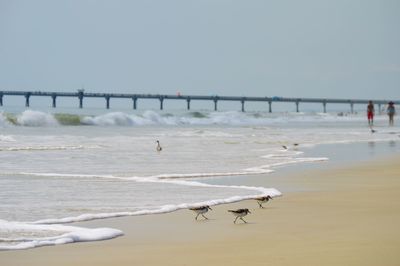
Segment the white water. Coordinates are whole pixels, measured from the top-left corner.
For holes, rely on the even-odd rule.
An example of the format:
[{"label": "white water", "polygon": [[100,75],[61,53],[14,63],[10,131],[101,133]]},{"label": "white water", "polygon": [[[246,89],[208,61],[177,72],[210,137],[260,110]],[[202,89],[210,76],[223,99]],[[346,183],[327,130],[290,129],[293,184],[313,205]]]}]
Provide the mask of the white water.
[{"label": "white water", "polygon": [[[15,114],[17,125],[8,122],[4,114],[0,114],[0,220],[0,250],[21,249],[75,242],[107,239],[123,235],[118,229],[103,228],[89,229],[63,225],[67,223],[122,216],[163,213],[205,204],[212,205],[228,203],[263,195],[280,196],[279,188],[266,188],[225,184],[213,185],[205,183],[203,177],[244,176],[269,173],[284,165],[306,163],[318,163],[329,159],[322,156],[309,158],[306,149],[321,144],[399,140],[400,131],[398,127],[386,127],[386,116],[376,118],[376,133],[371,134],[363,116],[338,116],[334,114],[280,114],[225,112],[181,113],[165,115],[152,111],[133,113],[114,112],[95,116],[81,114],[81,126],[64,126],[50,113],[30,110]],[[160,140],[163,150],[158,154],[155,149],[155,140]]]}]

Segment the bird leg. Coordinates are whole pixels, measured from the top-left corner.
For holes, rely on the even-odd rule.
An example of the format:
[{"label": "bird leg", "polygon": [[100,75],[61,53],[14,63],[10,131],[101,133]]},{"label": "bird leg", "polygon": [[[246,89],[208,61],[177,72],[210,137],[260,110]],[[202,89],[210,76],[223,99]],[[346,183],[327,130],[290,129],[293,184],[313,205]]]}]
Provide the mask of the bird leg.
[{"label": "bird leg", "polygon": [[239,217],[238,215],[234,221],[235,224],[236,222]]},{"label": "bird leg", "polygon": [[241,216],[240,218],[243,222],[247,223]]}]

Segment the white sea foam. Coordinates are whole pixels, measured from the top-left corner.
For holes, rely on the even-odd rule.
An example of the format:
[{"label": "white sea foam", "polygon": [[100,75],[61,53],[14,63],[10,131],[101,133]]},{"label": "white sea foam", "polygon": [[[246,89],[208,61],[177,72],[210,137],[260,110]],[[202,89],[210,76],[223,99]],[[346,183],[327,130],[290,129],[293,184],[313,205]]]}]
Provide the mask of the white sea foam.
[{"label": "white sea foam", "polygon": [[15,138],[13,136],[9,135],[0,135],[0,142],[16,142]]},{"label": "white sea foam", "polygon": [[[27,232],[28,237],[15,237],[13,236],[0,238],[0,250],[15,250],[26,249],[44,246],[57,245],[77,242],[81,242],[105,240],[117,237],[123,235],[122,231],[110,228],[97,228],[93,229],[62,225],[58,224],[33,224],[17,222],[11,222],[3,220],[0,220],[0,233],[5,232]],[[56,236],[47,237],[33,236],[31,235],[40,234],[40,232],[51,232]]]},{"label": "white sea foam", "polygon": [[26,126],[38,127],[49,126],[58,126],[59,124],[55,118],[50,114],[38,111],[29,110],[25,110],[23,113],[17,116],[17,122],[19,125]]},{"label": "white sea foam", "polygon": [[15,147],[2,147],[1,146],[0,151],[42,151],[61,150],[76,150],[85,148],[81,145],[77,145],[79,146],[35,146]]},{"label": "white sea foam", "polygon": [[29,235],[42,234],[49,234],[49,232],[56,232],[56,236],[36,237],[6,237],[0,238],[0,243],[5,243],[0,246],[0,250],[6,250],[25,249],[44,246],[86,241],[92,241],[110,239],[122,235],[121,231],[115,229],[105,228],[88,229],[79,227],[66,226],[61,224],[117,217],[168,213],[169,212],[195,207],[206,204],[211,206],[236,202],[261,196],[269,195],[273,197],[282,196],[278,190],[271,188],[244,186],[214,185],[193,181],[170,179],[160,179],[160,176],[148,178],[138,177],[123,177],[108,175],[99,176],[79,174],[66,174],[68,175],[49,173],[30,173],[30,175],[43,176],[86,177],[92,177],[114,179],[126,180],[138,182],[146,182],[163,183],[184,186],[192,186],[214,188],[226,188],[233,189],[248,190],[249,194],[242,196],[233,196],[226,198],[216,198],[200,202],[163,205],[152,209],[143,209],[131,212],[88,213],[77,216],[60,218],[43,219],[32,222],[9,222],[0,220],[0,232],[15,232],[21,234],[21,231],[28,231]]},{"label": "white sea foam", "polygon": [[[84,214],[74,217],[67,217],[55,219],[45,219],[32,222],[30,224],[61,224],[94,220],[98,219],[113,218],[127,216],[133,216],[168,213],[183,209],[187,209],[203,205],[207,205],[212,206],[216,205],[232,203],[264,196],[278,197],[282,195],[281,192],[273,188],[242,186],[234,186],[212,185],[202,183],[193,181],[173,181],[160,181],[164,182],[188,186],[195,186],[219,188],[232,188],[243,189],[257,192],[257,194],[251,194],[244,196],[233,196],[228,198],[218,199],[212,199],[205,201],[194,203],[190,203],[172,204],[160,206],[154,209],[144,209],[132,212],[97,213],[93,214],[89,213]],[[147,180],[144,182],[158,182],[154,180]],[[129,178],[120,178],[124,180]]]},{"label": "white sea foam", "polygon": [[[140,113],[131,114],[122,112],[112,112],[104,114],[92,116],[83,116],[80,120],[81,124],[85,125],[108,126],[131,126],[166,125],[172,126],[183,125],[228,125],[235,126],[252,125],[256,126],[271,125],[279,125],[292,123],[333,122],[354,122],[366,120],[364,116],[354,114],[345,116],[339,116],[334,113],[262,113],[230,111],[220,112],[209,112],[209,111],[167,114],[160,113],[155,111],[147,110]],[[30,110],[26,110],[17,116],[17,121],[18,125],[39,127],[44,126],[57,126],[60,124],[52,114],[39,111]],[[2,113],[0,116],[0,126],[11,125]],[[378,116],[376,120],[382,119]],[[65,120],[64,123],[69,123]]]},{"label": "white sea foam", "polygon": [[7,120],[3,113],[4,112],[0,112],[0,127],[2,127],[9,126],[10,124]]},{"label": "white sea foam", "polygon": [[[206,204],[211,206],[221,204],[225,204],[268,195],[272,197],[281,196],[281,192],[274,188],[270,188],[247,186],[221,185],[208,184],[197,181],[176,179],[180,177],[194,177],[215,176],[210,174],[204,175],[194,174],[181,176],[176,174],[168,175],[167,180],[164,175],[160,175],[148,177],[124,176],[102,175],[69,174],[46,173],[19,173],[23,175],[51,177],[56,177],[79,178],[83,177],[88,178],[93,178],[114,179],[123,180],[146,183],[159,183],[172,184],[182,186],[213,188],[224,188],[244,190],[248,190],[250,193],[244,196],[236,196],[220,199],[211,199],[206,201],[194,203],[184,203],[173,205],[174,204],[165,205],[152,209],[144,209],[132,212],[119,212],[107,213],[85,214],[74,217],[67,217],[63,218],[39,220],[31,223],[34,224],[53,224],[79,222],[91,220],[125,216],[130,216],[165,213]],[[259,170],[248,170],[252,173]],[[169,179],[173,176],[175,179]]]},{"label": "white sea foam", "polygon": [[133,117],[121,112],[111,112],[113,113],[108,113],[104,115],[97,116],[95,117],[86,116],[80,121],[84,124],[90,125],[109,126],[132,126],[137,124],[137,123]]}]

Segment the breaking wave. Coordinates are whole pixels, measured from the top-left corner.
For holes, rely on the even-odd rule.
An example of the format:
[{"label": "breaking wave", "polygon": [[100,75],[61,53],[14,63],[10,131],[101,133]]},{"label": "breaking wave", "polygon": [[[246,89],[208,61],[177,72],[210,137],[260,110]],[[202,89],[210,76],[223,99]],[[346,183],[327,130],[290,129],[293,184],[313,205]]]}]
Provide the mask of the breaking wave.
[{"label": "breaking wave", "polygon": [[349,121],[364,119],[361,115],[355,115],[341,116],[337,114],[315,113],[283,113],[247,112],[245,113],[236,111],[214,112],[202,111],[178,113],[159,113],[155,111],[148,110],[141,113],[134,113],[114,112],[98,115],[91,115],[60,113],[55,114],[31,110],[26,110],[20,114],[0,113],[0,127],[15,125],[16,126],[41,127],[50,127],[63,125],[74,126],[86,125],[97,126],[140,126],[163,125],[169,126],[182,125],[230,125],[234,126],[251,125],[259,126],[297,122],[315,122],[322,121],[326,122]]},{"label": "breaking wave", "polygon": [[56,126],[60,124],[58,122],[53,115],[39,111],[27,110],[21,114],[17,116],[17,123],[18,125],[27,126],[39,127],[48,126]]}]

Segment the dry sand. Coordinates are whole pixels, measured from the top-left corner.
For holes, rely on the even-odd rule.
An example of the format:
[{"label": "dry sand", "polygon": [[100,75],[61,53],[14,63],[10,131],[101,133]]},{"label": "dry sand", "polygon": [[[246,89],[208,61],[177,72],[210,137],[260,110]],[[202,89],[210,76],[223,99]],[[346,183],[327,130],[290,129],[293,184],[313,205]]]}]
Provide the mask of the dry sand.
[{"label": "dry sand", "polygon": [[[166,214],[135,217],[128,217],[89,222],[81,225],[93,227],[104,226],[123,230],[125,235],[114,240],[37,248],[29,250],[0,252],[0,266],[22,265],[38,266],[43,265],[216,265],[362,265],[400,265],[400,157],[388,160],[371,162],[340,169],[306,171],[300,174],[292,174],[283,178],[306,186],[309,191],[291,193],[287,193],[267,204],[265,209],[259,209],[256,201],[246,201],[234,204],[215,206],[207,215],[211,220],[195,221],[193,213],[187,210]],[[249,224],[233,224],[233,217],[226,210],[240,207],[249,208],[252,212],[246,219]]]}]

